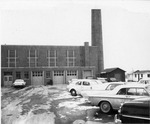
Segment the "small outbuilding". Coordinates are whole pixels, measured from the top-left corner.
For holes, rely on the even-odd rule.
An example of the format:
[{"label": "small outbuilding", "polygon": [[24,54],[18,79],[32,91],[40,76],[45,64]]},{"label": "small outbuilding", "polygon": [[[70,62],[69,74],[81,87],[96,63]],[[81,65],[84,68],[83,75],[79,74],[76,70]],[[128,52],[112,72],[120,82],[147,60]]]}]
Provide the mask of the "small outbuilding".
[{"label": "small outbuilding", "polygon": [[123,81],[124,83],[125,79],[125,71],[119,68],[106,68],[108,69],[104,69],[101,73],[100,76],[104,78],[105,78],[109,79],[107,80],[111,82],[116,81]]}]

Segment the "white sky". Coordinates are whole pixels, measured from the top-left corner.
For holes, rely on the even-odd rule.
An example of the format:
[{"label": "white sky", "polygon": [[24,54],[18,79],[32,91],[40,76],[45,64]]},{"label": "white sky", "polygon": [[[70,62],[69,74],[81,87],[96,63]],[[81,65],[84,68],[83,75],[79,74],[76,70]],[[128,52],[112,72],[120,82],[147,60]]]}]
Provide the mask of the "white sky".
[{"label": "white sky", "polygon": [[91,9],[101,9],[102,13],[102,21],[104,57],[104,68],[119,67],[126,71],[138,70],[145,70],[150,69],[150,2],[147,0],[131,0],[133,1],[125,0],[117,0],[113,1],[105,0],[106,1],[98,0],[64,0],[1,0],[0,3],[0,38],[1,44],[38,45],[79,45],[83,46],[85,41],[91,43]]}]

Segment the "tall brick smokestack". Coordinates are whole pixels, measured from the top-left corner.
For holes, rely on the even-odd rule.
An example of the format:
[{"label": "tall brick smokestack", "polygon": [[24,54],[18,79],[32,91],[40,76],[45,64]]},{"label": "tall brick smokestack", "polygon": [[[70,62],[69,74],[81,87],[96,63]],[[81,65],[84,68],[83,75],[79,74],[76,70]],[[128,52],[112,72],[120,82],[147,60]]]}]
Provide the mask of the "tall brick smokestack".
[{"label": "tall brick smokestack", "polygon": [[92,28],[91,26],[92,32],[92,46],[98,46],[98,73],[99,73],[104,69],[104,65],[103,52],[103,48],[102,33],[102,29],[101,14],[101,10],[99,9],[92,9],[92,19],[91,23],[93,24],[91,24]]}]

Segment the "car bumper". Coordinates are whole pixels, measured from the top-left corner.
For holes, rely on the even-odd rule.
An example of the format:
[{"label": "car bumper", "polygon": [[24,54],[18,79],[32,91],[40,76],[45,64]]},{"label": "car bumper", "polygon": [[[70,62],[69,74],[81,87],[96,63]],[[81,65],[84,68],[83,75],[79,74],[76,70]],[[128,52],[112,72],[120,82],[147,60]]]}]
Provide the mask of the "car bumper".
[{"label": "car bumper", "polygon": [[25,84],[13,84],[14,88],[16,86],[25,86]]},{"label": "car bumper", "polygon": [[122,124],[122,121],[120,119],[118,114],[116,114],[114,118],[114,120],[115,124]]}]

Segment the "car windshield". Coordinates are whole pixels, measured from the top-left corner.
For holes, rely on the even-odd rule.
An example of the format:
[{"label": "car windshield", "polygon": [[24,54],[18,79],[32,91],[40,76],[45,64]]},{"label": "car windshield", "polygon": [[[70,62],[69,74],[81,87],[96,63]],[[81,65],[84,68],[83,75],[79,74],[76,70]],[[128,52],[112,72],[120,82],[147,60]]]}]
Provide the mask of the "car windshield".
[{"label": "car windshield", "polygon": [[23,80],[19,79],[14,82],[23,82]]}]

